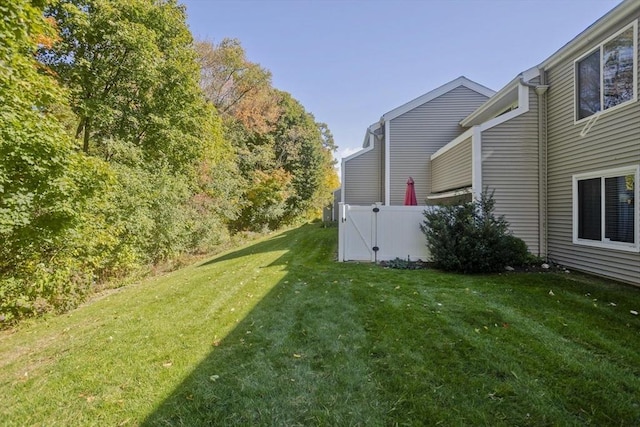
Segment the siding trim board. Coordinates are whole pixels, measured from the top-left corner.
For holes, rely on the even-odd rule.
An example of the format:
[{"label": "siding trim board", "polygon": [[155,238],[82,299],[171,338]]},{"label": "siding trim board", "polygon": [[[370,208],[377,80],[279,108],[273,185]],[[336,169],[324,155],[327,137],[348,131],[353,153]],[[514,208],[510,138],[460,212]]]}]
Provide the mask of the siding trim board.
[{"label": "siding trim board", "polygon": [[465,142],[467,139],[471,137],[473,133],[472,129],[469,129],[463,133],[447,144],[434,153],[431,157],[431,161],[435,160],[438,157],[444,154],[448,151],[452,149],[461,143]]}]

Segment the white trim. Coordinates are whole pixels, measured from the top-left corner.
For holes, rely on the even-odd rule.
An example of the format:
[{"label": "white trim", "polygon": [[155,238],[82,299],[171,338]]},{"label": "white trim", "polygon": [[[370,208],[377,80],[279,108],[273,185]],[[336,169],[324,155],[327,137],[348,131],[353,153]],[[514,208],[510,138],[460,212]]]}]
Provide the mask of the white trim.
[{"label": "white trim", "polygon": [[342,158],[342,164],[344,168],[344,162],[345,162],[364,154],[374,149],[375,143],[375,134],[371,131],[371,127],[367,129],[367,133],[365,136],[365,143],[366,141],[366,136],[370,137],[368,138],[368,144],[363,143],[364,148],[348,156],[349,157]]},{"label": "white trim", "polygon": [[[481,124],[473,122],[485,114],[488,113],[495,115],[502,111],[491,111],[492,109],[496,109],[496,105],[499,105],[498,110],[503,110],[505,103],[503,102],[505,98],[513,97],[513,92],[518,86],[522,86],[521,80],[528,82],[533,79],[540,76],[540,69],[537,67],[532,67],[517,76],[490,99],[483,104],[460,122],[460,125],[464,127],[469,127],[475,124]],[[512,103],[507,99],[507,105]]]},{"label": "white trim", "polygon": [[529,82],[533,79],[540,76],[540,69],[536,66],[534,66],[526,70],[521,73],[522,78],[525,82]]},{"label": "white trim", "polygon": [[[638,100],[638,86],[637,82],[638,78],[638,19],[628,24],[611,36],[597,44],[573,61],[573,77],[574,111],[574,124],[580,124],[591,120],[595,117],[608,113],[632,104]],[[603,46],[631,28],[633,29],[633,98],[607,109],[604,109],[604,90],[603,55]],[[577,69],[580,62],[597,51],[600,53],[600,104],[601,110],[578,120],[578,74]]]},{"label": "white trim", "polygon": [[385,140],[385,165],[384,176],[385,180],[384,184],[385,192],[385,200],[384,204],[387,206],[390,205],[390,129],[391,125],[389,121],[384,122]]},{"label": "white trim", "polygon": [[338,231],[339,236],[338,247],[338,262],[344,262],[344,260],[345,231],[344,222],[346,214],[345,213],[345,206],[344,201],[339,203],[339,208]]},{"label": "white trim", "polygon": [[[640,252],[640,165],[622,167],[572,175],[572,243],[578,245],[632,252]],[[633,221],[635,226],[633,243],[615,242],[605,240],[605,229],[606,225],[604,208],[605,209],[604,185],[601,185],[602,192],[601,203],[601,241],[582,239],[578,238],[578,181],[595,178],[604,178],[624,176],[624,175],[635,174],[634,203],[635,201],[634,217]]]},{"label": "white trim", "polygon": [[636,0],[625,0],[602,17],[558,50],[539,65],[540,68],[547,69],[552,68],[560,62],[572,56],[576,51],[580,51],[587,48],[592,44],[594,39],[602,37],[604,33],[610,30],[611,25],[626,17],[631,16],[639,9],[640,3]]},{"label": "white trim", "polygon": [[490,98],[495,94],[495,91],[470,80],[463,76],[462,76],[435,89],[384,114],[382,117],[385,121],[391,120],[405,113],[414,109],[419,106],[447,93],[458,87],[463,86],[474,91]]},{"label": "white trim", "polygon": [[473,133],[472,129],[469,129],[442,147],[433,154],[432,154],[430,158],[432,161],[436,158],[443,154],[452,149],[456,146],[464,142],[468,139],[472,137]]},{"label": "white trim", "polygon": [[360,156],[374,149],[375,142],[374,137],[373,135],[369,135],[369,145],[366,147],[348,156],[349,157],[342,158],[342,163],[352,160],[352,159]]},{"label": "white trim", "polygon": [[529,101],[529,87],[519,84],[518,87],[518,107],[513,110],[482,123],[474,126],[463,133],[431,155],[430,159],[433,161],[434,159],[450,150],[459,144],[465,141],[470,137],[475,137],[475,131],[471,130],[478,128],[483,132],[521,115],[526,113],[530,110]]},{"label": "white trim", "polygon": [[521,115],[528,112],[530,108],[529,103],[529,87],[528,87],[519,83],[518,88],[518,107],[515,109],[509,112],[493,118],[481,124],[481,130],[484,131],[492,128],[512,119]]},{"label": "white trim", "polygon": [[443,193],[438,193],[427,196],[428,201],[429,200],[435,200],[447,198],[455,197],[467,194],[472,193],[473,190],[472,187],[468,187],[461,189],[448,191]]},{"label": "white trim", "polygon": [[473,126],[472,147],[472,194],[473,198],[478,200],[481,198],[482,190],[482,131],[481,126]]},{"label": "white trim", "polygon": [[345,178],[345,171],[346,163],[344,157],[341,162],[341,187],[342,191],[341,192],[340,202],[344,204],[345,202],[345,191],[344,191],[346,187]]},{"label": "white trim", "polygon": [[[367,134],[369,138],[369,144],[364,148],[355,153],[352,154],[346,158],[342,158],[341,165],[341,185],[343,190],[347,188],[347,184],[345,179],[346,175],[347,162],[364,154],[371,151],[375,148],[375,135],[372,130],[372,126],[376,131],[380,126],[375,124],[367,128]],[[345,204],[345,195],[346,191],[341,191],[341,202]]]},{"label": "white trim", "polygon": [[379,129],[381,125],[379,124],[381,123],[377,122],[372,124],[366,129],[365,135],[363,139],[362,148],[365,148],[369,146],[370,139],[369,138],[370,134],[373,133],[375,134],[375,131]]}]

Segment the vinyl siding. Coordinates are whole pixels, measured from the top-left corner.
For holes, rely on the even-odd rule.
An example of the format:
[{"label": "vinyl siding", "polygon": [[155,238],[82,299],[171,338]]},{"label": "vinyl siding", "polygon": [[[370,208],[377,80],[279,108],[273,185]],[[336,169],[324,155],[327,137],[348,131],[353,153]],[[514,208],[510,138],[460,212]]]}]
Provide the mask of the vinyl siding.
[{"label": "vinyl siding", "polygon": [[[635,284],[640,286],[640,254],[609,249],[590,247],[572,244],[572,176],[580,173],[605,170],[625,166],[640,164],[640,104],[636,102],[611,112],[602,114],[584,137],[579,136],[586,123],[574,124],[574,60],[587,51],[577,52],[574,57],[553,67],[547,72],[550,88],[548,94],[548,231],[549,257],[556,262],[572,268]],[[612,34],[633,20],[629,18],[614,27],[608,35]],[[588,50],[596,46],[608,36],[595,40]]]},{"label": "vinyl siding", "polygon": [[482,133],[482,187],[494,192],[496,214],[505,216],[514,235],[522,239],[527,243],[530,253],[539,255],[539,186],[538,163],[538,98],[534,91],[530,89],[529,100],[529,111]]},{"label": "vinyl siding", "polygon": [[344,200],[346,204],[359,205],[369,205],[378,202],[384,202],[384,145],[383,141],[376,141],[372,150],[363,153],[344,162],[344,181],[342,184],[342,191],[344,191]]},{"label": "vinyl siding", "polygon": [[414,179],[417,199],[419,204],[424,204],[427,196],[431,193],[431,185],[430,156],[443,146],[458,136],[462,131],[459,122],[486,101],[487,97],[463,86],[459,86],[449,92],[389,121],[389,138],[391,142],[389,147],[390,175],[389,179],[390,189],[390,205],[403,205],[407,181],[410,176]]},{"label": "vinyl siding", "polygon": [[457,189],[465,187],[470,187],[472,183],[472,156],[471,137],[430,161],[431,163],[431,192],[434,193]]}]

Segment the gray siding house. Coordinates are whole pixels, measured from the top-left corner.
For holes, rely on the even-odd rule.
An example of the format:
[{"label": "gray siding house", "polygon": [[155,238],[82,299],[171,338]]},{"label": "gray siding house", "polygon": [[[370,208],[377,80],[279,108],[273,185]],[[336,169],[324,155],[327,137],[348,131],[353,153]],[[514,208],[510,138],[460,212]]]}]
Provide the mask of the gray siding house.
[{"label": "gray siding house", "polygon": [[403,205],[407,181],[410,176],[414,179],[417,200],[419,204],[424,204],[431,191],[431,177],[430,156],[463,131],[459,122],[494,95],[493,91],[464,77],[460,77],[452,81],[384,114],[377,123],[370,126],[366,131],[362,150],[342,160],[342,203],[356,205],[369,205],[377,202],[386,205]]},{"label": "gray siding house", "polygon": [[530,252],[567,267],[640,286],[640,104],[638,100],[638,22],[640,18],[640,0],[625,0],[540,64],[520,74],[496,93],[462,77],[382,116],[381,121],[367,129],[363,150],[342,161],[342,204],[363,204],[402,205],[408,176],[413,177],[419,202],[430,204],[453,203],[465,198],[477,197],[485,190],[494,191],[497,213],[505,215],[514,234],[526,242]]},{"label": "gray siding house", "polygon": [[514,234],[526,242],[531,253],[542,256],[542,236],[539,215],[541,204],[541,159],[543,147],[540,140],[541,132],[539,128],[539,101],[537,93],[546,89],[539,84],[539,72],[534,67],[513,80],[493,97],[461,122],[467,130],[431,156],[433,187],[428,199],[435,203],[454,202],[462,196],[478,197],[483,190],[493,191],[496,203],[496,213],[506,217]]},{"label": "gray siding house", "polygon": [[447,200],[465,191],[477,196],[484,188],[495,192],[496,212],[505,215],[515,235],[525,240],[531,252],[568,267],[640,286],[640,105],[638,100],[638,22],[640,15],[640,1],[626,0],[539,65],[519,75],[479,108],[459,123],[468,130],[431,155],[432,181],[430,200],[437,201]]},{"label": "gray siding house", "polygon": [[547,113],[543,124],[546,129],[547,145],[546,179],[547,253],[553,261],[581,270],[640,285],[640,105],[638,101],[638,22],[640,16],[640,1],[626,0],[545,61],[539,66],[549,86],[546,102]]}]

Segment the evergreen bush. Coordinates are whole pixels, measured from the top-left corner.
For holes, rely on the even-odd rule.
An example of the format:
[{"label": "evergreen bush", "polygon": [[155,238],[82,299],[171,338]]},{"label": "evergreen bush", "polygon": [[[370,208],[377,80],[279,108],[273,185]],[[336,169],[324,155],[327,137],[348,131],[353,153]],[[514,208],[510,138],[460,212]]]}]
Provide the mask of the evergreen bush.
[{"label": "evergreen bush", "polygon": [[529,258],[526,242],[510,234],[508,223],[502,214],[497,217],[494,213],[495,201],[492,194],[484,192],[479,200],[474,200],[460,205],[444,206],[431,210],[425,210],[424,215],[425,219],[420,228],[426,237],[426,243],[436,267],[449,271],[468,273],[481,273],[502,271],[507,265],[520,266],[525,264]]}]

